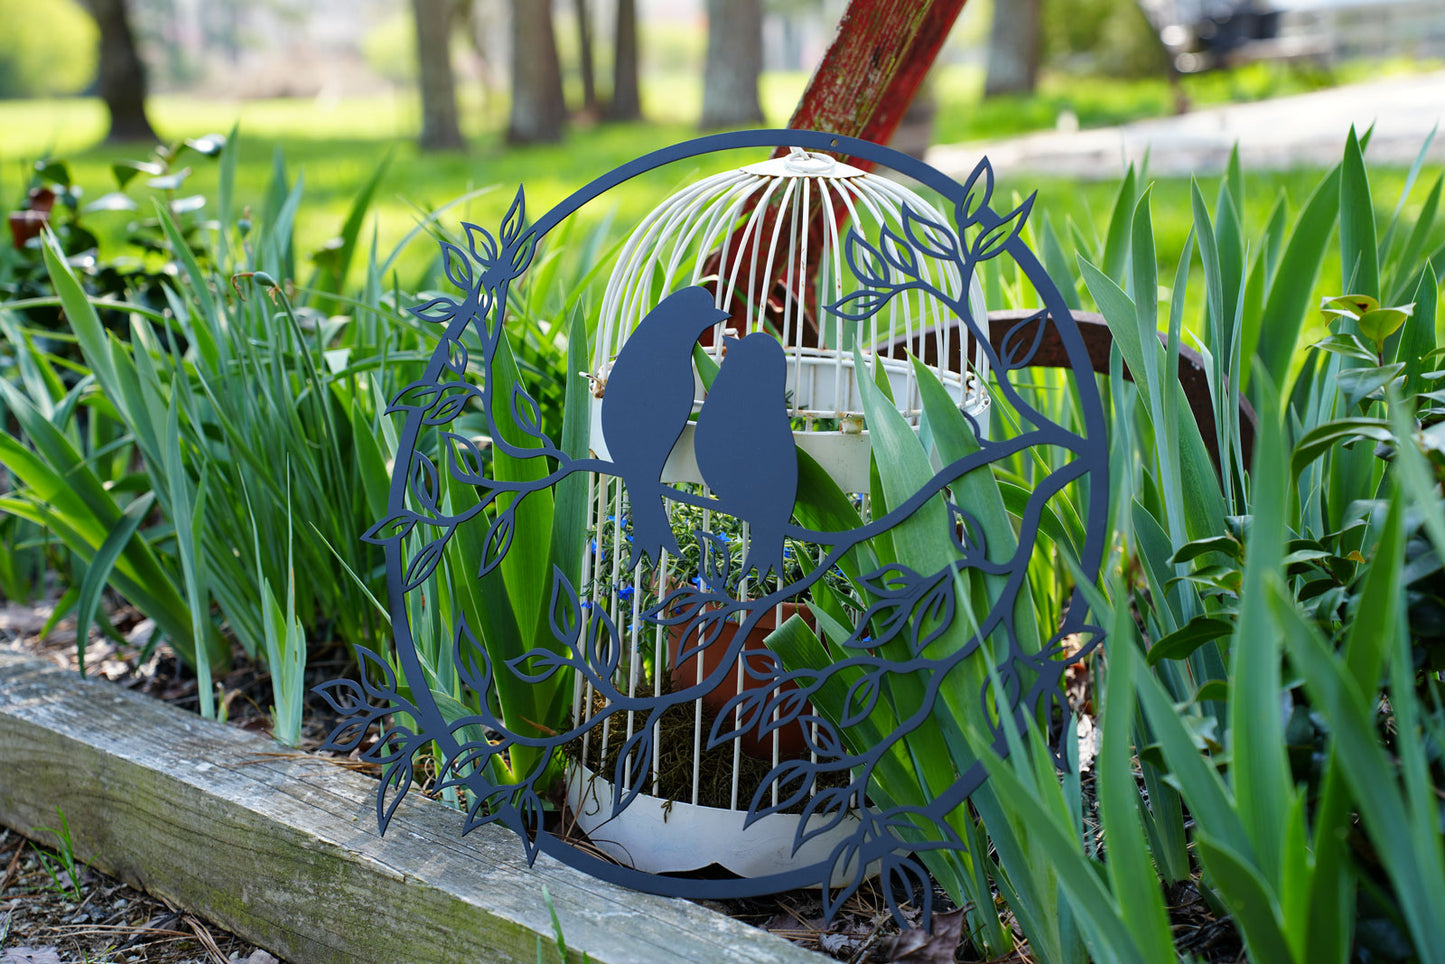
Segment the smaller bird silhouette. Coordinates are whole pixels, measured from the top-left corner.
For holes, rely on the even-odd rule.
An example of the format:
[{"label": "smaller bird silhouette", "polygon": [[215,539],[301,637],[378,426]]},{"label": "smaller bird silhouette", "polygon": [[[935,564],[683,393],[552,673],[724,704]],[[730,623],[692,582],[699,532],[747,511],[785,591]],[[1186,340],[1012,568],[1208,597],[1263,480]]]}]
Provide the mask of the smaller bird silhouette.
[{"label": "smaller bird silhouette", "polygon": [[657,561],[663,548],[677,555],[680,549],[673,535],[663,501],[665,487],[660,480],[662,470],[691,413],[695,385],[691,357],[693,347],[701,333],[729,316],[714,306],[713,296],[701,286],[690,286],[667,296],[643,318],[624,344],[608,374],[601,405],[601,425],[607,449],[628,493],[633,529],[632,553],[626,568],[631,569],[646,555]]},{"label": "smaller bird silhouette", "polygon": [[696,458],[702,477],[720,501],[722,510],[750,524],[743,573],[754,567],[762,580],[771,570],[782,577],[784,530],[791,518],[796,497],[798,469],[786,398],[787,359],[781,344],[769,333],[755,332],[742,339],[725,339],[727,353],[698,417],[695,438]]}]

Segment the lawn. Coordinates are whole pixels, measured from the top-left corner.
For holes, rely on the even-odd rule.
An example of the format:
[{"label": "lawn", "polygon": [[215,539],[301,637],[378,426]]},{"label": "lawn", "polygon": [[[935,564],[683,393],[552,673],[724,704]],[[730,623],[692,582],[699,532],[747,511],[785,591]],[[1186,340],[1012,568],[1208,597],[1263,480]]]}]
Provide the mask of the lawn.
[{"label": "lawn", "polygon": [[[693,136],[700,92],[696,76],[652,77],[645,104],[650,123],[575,127],[563,144],[508,149],[500,136],[503,105],[464,102],[470,151],[420,154],[413,141],[418,124],[417,103],[408,92],[336,100],[308,99],[220,102],[159,95],[150,102],[153,122],[168,139],[239,129],[242,137],[235,195],[241,203],[259,204],[280,157],[293,177],[304,179],[304,197],[295,225],[298,252],[313,253],[338,234],[357,191],[381,164],[386,165],[373,208],[377,248],[384,254],[406,238],[425,213],[467,194],[472,197],[450,209],[443,218],[499,224],[518,184],[524,183],[533,217],[593,178],[636,156]],[[1046,74],[1037,97],[980,102],[981,73],[977,68],[948,66],[932,82],[939,105],[935,141],[973,140],[1053,125],[1061,111],[1072,110],[1086,126],[1167,113],[1173,101],[1164,79],[1127,81]],[[17,201],[33,160],[47,155],[66,159],[77,182],[91,199],[115,189],[111,165],[143,153],[135,147],[98,144],[104,114],[98,100],[0,101],[0,200]],[[1063,232],[1071,219],[1088,239],[1108,216],[1115,188],[1108,182],[1079,183],[998,172],[1002,190],[1040,191],[1039,209]],[[1185,90],[1196,105],[1295,92],[1325,80],[1277,66],[1260,64],[1228,72],[1185,78]],[[1172,270],[1190,227],[1188,178],[1163,178],[1156,182],[1154,202],[1161,268]],[[1254,173],[1242,215],[1247,226],[1261,227],[1282,191],[1293,214],[1318,180],[1319,172]],[[610,194],[617,218],[628,223],[698,172],[675,169],[631,182]],[[769,125],[783,126],[807,80],[802,73],[769,73],[761,93]],[[432,266],[434,247],[414,238],[398,260],[402,288],[416,288]],[[88,221],[112,254],[118,248],[132,214],[96,211]],[[182,193],[215,197],[217,166],[198,156]],[[1393,208],[1406,173],[1377,169],[1377,205],[1385,218]],[[1355,80],[1408,66],[1399,63],[1344,66],[1328,80]],[[1408,222],[1424,200],[1421,188],[1403,210]],[[1427,170],[1420,183],[1426,189],[1435,174]]]}]

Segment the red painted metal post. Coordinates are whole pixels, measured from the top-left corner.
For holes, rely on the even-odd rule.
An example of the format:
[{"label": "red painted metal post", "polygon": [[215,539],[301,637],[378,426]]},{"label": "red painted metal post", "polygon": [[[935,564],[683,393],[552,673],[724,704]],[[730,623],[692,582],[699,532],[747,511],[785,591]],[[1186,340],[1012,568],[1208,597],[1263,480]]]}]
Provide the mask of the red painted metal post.
[{"label": "red painted metal post", "polygon": [[[851,0],[841,19],[836,36],[814,72],[788,126],[856,137],[880,143],[888,143],[933,63],[952,26],[967,0]],[[813,272],[809,271],[797,291],[789,291],[781,277],[772,287],[768,314],[781,317],[783,306],[796,297],[803,298],[805,339],[817,344],[817,297]],[[745,243],[740,228],[728,248],[746,264],[752,260],[751,246],[772,235],[770,220]],[[822,244],[823,211],[815,205],[809,235],[814,246]],[[744,305],[733,305],[734,318],[740,329],[748,312]],[[839,205],[835,211],[839,225],[847,220],[847,212]],[[868,170],[873,163],[849,158],[850,163]],[[809,251],[809,265],[816,264],[819,250]],[[787,154],[787,148],[779,148],[776,155]]]},{"label": "red painted metal post", "polygon": [[840,22],[837,35],[813,74],[788,126],[792,128],[820,130],[887,144],[927,74],[966,0],[851,0]]}]

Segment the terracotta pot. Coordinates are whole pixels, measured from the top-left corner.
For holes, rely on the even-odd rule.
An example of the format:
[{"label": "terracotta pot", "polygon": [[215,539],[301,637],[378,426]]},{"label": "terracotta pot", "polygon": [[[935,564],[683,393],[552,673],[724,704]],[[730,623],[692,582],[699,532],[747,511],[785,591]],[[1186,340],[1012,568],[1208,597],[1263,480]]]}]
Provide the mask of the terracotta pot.
[{"label": "terracotta pot", "polygon": [[[673,686],[678,689],[696,685],[700,676],[705,679],[718,668],[740,625],[728,622],[715,641],[700,653],[691,655],[679,665],[677,658],[681,647],[682,627],[668,627],[668,658]],[[811,629],[815,622],[805,604],[786,602],[762,614],[743,645],[742,653],[767,651],[766,638],[780,625],[779,610],[783,622],[795,614],[800,614]],[[794,721],[776,731],[779,759],[805,759],[808,755],[804,725]],[[740,692],[735,659],[732,671],[702,697],[703,704],[712,715],[720,714],[729,700]],[[756,728],[741,737],[742,750],[755,758],[771,761],[773,757],[773,732],[759,739]],[[743,674],[742,691],[754,688],[758,682]],[[789,683],[782,687],[783,692],[797,690],[796,685]],[[805,704],[804,714],[813,714],[812,704]],[[701,674],[698,668],[699,658],[702,664]]]},{"label": "terracotta pot", "polygon": [[14,247],[18,250],[23,247],[27,242],[40,234],[43,227],[49,223],[49,216],[48,212],[33,210],[12,211],[8,216],[8,221]]}]

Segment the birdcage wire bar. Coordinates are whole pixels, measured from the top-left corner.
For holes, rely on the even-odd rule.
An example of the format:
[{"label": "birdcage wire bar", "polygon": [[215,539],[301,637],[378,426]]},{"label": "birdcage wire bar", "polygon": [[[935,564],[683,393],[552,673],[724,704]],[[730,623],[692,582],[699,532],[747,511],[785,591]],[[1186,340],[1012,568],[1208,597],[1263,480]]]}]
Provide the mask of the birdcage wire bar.
[{"label": "birdcage wire bar", "polygon": [[[854,349],[872,378],[882,365],[898,409],[916,428],[922,403],[911,361],[875,350],[901,341],[922,358],[931,339],[933,358],[948,360],[953,338],[964,337],[946,305],[920,288],[860,322],[827,319],[824,305],[841,300],[857,280],[844,264],[848,225],[870,238],[886,228],[902,238],[907,210],[939,224],[950,220],[907,185],[796,148],[790,155],[708,176],[676,192],[643,218],[620,248],[602,303],[590,376],[604,391],[609,368],[637,324],[666,294],[686,285],[709,286],[716,306],[742,320],[743,331],[731,330],[736,321],[721,321],[704,341],[713,360],[722,362],[725,334],[736,337],[770,329],[782,341],[788,360],[788,409],[800,443],[826,432],[861,432],[863,412]],[[661,595],[673,580],[688,575],[665,550],[650,574],[624,571],[628,502],[620,478],[593,474],[588,485],[588,531],[593,534],[584,553],[584,596],[613,616],[626,643],[617,689],[636,697],[650,662],[652,697],[660,697],[669,674],[667,628],[644,620],[644,594]],[[983,434],[988,430],[987,359],[978,343],[960,372],[934,366],[934,373]],[[611,773],[606,755],[615,725],[630,739],[646,716],[640,709],[604,717],[595,746],[591,730],[583,738],[579,763],[596,774]],[[696,805],[720,804],[703,798],[700,774],[705,748],[704,700],[693,701],[690,787],[673,798]],[[919,259],[920,278],[942,291],[958,294],[963,282],[953,261]],[[753,788],[741,785],[743,741],[733,740],[727,809],[746,809]],[[784,585],[777,573],[760,582],[747,572],[738,583],[738,599],[758,598]],[[661,792],[661,753],[653,753],[648,774],[620,773],[628,790],[640,779],[654,796]],[[574,693],[574,722],[586,720],[599,693],[579,676]],[[966,299],[975,328],[986,337],[987,315],[981,289],[975,279]],[[765,737],[764,752],[774,768],[784,759],[783,727]],[[691,482],[700,495],[712,496],[701,478],[683,466],[663,483]],[[811,338],[808,323],[807,282],[818,294]],[[698,655],[685,685],[703,683],[704,659]],[[862,511],[869,518],[866,485],[853,485]],[[703,509],[700,528],[711,532],[715,513]],[[744,686],[743,659],[734,666],[735,686]],[[785,293],[780,310],[771,301],[780,282]],[[695,385],[694,412],[701,406],[706,391]],[[775,626],[785,619],[785,605],[774,607]],[[743,544],[749,544],[747,521],[738,520]],[[655,745],[662,746],[661,723],[653,723]],[[594,405],[593,446],[601,435]],[[778,784],[772,784],[771,802],[778,803]],[[678,504],[666,500],[670,519]]]}]

